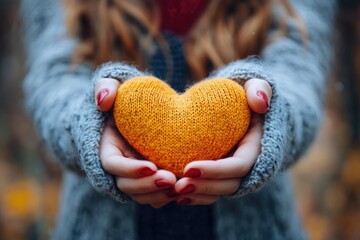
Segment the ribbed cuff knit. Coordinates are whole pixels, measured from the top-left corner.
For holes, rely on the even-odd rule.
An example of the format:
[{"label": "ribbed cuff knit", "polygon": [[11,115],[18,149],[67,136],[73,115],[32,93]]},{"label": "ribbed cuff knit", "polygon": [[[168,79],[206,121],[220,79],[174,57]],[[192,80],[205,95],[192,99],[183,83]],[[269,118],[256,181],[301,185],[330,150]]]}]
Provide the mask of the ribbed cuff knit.
[{"label": "ribbed cuff knit", "polygon": [[99,192],[110,196],[121,203],[125,203],[130,197],[118,189],[114,176],[104,170],[101,165],[99,154],[100,140],[108,115],[108,113],[104,113],[98,110],[95,105],[94,88],[95,84],[102,78],[113,78],[121,82],[134,77],[140,76],[144,76],[144,73],[132,66],[118,62],[114,63],[110,62],[102,65],[94,72],[92,80],[92,86],[86,95],[86,100],[83,102],[82,109],[78,114],[74,116],[74,122],[78,123],[78,126],[74,128],[72,135],[77,138],[74,141],[79,151],[81,166],[90,182],[95,188]]},{"label": "ribbed cuff knit", "polygon": [[281,169],[286,157],[289,157],[289,144],[293,130],[289,106],[286,100],[279,95],[275,82],[269,74],[269,71],[266,70],[266,65],[258,58],[254,57],[250,57],[246,59],[235,61],[211,74],[209,78],[222,77],[232,79],[242,85],[248,80],[253,78],[257,78],[265,80],[269,83],[272,89],[272,96],[270,106],[264,118],[263,135],[261,142],[261,152],[253,167],[249,172],[242,180],[239,190],[228,197],[233,198],[237,198],[247,194],[258,190],[266,184],[271,181],[272,177],[276,175]]}]

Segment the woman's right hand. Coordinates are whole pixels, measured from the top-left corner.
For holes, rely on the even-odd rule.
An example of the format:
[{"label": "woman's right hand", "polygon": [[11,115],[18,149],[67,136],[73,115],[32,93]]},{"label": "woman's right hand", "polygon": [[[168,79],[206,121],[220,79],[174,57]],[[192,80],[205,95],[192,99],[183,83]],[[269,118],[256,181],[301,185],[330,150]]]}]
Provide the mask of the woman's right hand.
[{"label": "woman's right hand", "polygon": [[[120,190],[132,197],[133,200],[141,204],[149,204],[155,208],[159,208],[176,199],[177,195],[174,190],[174,186],[176,182],[176,178],[174,174],[165,170],[158,170],[154,163],[145,160],[141,160],[141,156],[127,143],[116,128],[113,120],[110,120],[106,125],[100,141],[100,160],[103,167],[106,171],[115,176],[117,185]],[[111,109],[115,98],[117,89],[119,85],[118,81],[113,79],[101,79],[97,84],[95,88],[96,103],[100,111],[106,111]]]}]

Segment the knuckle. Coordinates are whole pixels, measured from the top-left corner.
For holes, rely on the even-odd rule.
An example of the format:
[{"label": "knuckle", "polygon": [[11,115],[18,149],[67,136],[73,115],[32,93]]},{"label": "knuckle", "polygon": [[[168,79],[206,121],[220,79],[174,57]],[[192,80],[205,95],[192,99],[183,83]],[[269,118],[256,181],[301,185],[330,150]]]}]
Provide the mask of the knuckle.
[{"label": "knuckle", "polygon": [[115,166],[114,162],[116,162],[116,157],[114,156],[108,156],[101,159],[101,164],[104,169],[108,171],[113,171],[115,167],[113,166]]},{"label": "knuckle", "polygon": [[[245,164],[242,164],[238,166],[237,169],[238,177],[242,177],[246,175],[247,174],[249,169],[248,170]],[[246,159],[244,156],[242,159]]]},{"label": "knuckle", "polygon": [[215,167],[212,172],[212,177],[215,178],[222,178],[223,176],[223,171],[221,171],[221,168],[217,167]]},{"label": "knuckle", "polygon": [[111,166],[110,161],[111,160],[107,157],[103,158],[100,159],[100,160],[102,167],[106,170],[110,170]]},{"label": "knuckle", "polygon": [[116,182],[118,188],[123,192],[127,194],[138,194],[145,193],[146,191],[142,189],[145,187],[139,187],[132,179],[122,178],[118,178]]},{"label": "knuckle", "polygon": [[240,185],[240,180],[233,180],[233,181],[230,185],[228,192],[224,194],[232,194],[234,193],[239,189]]},{"label": "knuckle", "polygon": [[116,181],[116,184],[118,188],[122,191],[126,193],[129,193],[130,192],[128,187],[124,184],[123,183],[122,179],[120,178],[119,177]]}]

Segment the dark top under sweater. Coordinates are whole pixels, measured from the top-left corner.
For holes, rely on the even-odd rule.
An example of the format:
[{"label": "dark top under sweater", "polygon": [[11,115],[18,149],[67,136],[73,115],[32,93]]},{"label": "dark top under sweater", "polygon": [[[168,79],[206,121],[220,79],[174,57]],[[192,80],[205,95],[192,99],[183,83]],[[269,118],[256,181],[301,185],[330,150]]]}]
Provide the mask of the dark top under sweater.
[{"label": "dark top under sweater", "polygon": [[171,203],[159,209],[155,209],[147,205],[138,205],[138,236],[139,240],[199,240],[203,239],[210,240],[215,239],[214,232],[213,216],[212,207],[208,206],[179,206],[175,203]]}]

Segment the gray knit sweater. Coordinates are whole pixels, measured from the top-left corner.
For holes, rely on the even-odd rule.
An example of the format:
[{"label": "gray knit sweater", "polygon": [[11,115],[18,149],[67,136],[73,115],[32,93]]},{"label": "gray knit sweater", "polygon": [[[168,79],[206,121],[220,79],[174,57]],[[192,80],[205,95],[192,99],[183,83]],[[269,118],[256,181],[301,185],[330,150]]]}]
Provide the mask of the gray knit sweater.
[{"label": "gray knit sweater", "polygon": [[[123,63],[109,63],[102,66],[96,71],[87,65],[71,66],[70,61],[76,42],[66,36],[62,8],[58,0],[23,0],[22,4],[28,53],[29,72],[24,82],[24,89],[26,96],[26,104],[39,134],[55,157],[64,168],[64,176],[61,206],[56,227],[52,235],[52,239],[137,239],[135,204],[117,188],[113,177],[101,167],[98,151],[100,138],[106,115],[98,111],[94,103],[93,91],[94,83],[101,77],[112,77],[121,81],[144,74],[134,67]],[[293,5],[306,24],[308,35],[307,47],[302,43],[296,20],[289,18],[287,24],[288,28],[287,37],[279,38],[266,47],[258,58],[250,58],[236,61],[212,73],[209,77],[226,77],[241,82],[254,77],[267,80],[272,87],[273,95],[270,108],[265,116],[264,131],[261,152],[255,164],[235,194],[223,198],[215,204],[215,230],[218,239],[302,239],[306,238],[295,207],[291,183],[287,170],[306,150],[313,140],[321,119],[322,99],[331,53],[330,45],[331,33],[331,24],[335,6],[333,0],[292,0]],[[154,72],[165,80],[177,83],[182,76],[183,68],[179,62],[173,67],[174,75],[165,74],[166,68],[154,57],[149,67],[149,72]],[[274,9],[274,31],[269,32],[269,38],[274,36],[284,10]],[[181,40],[176,43],[181,47]]]}]

